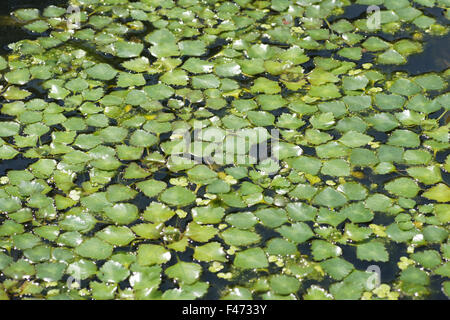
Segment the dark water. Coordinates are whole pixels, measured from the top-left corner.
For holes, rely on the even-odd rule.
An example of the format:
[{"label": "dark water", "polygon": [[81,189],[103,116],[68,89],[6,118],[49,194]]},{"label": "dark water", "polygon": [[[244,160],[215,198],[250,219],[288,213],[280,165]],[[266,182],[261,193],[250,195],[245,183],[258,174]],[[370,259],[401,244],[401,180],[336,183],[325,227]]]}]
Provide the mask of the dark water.
[{"label": "dark water", "polygon": [[[381,68],[383,72],[390,73],[401,71],[414,75],[430,72],[441,72],[450,67],[450,34],[442,37],[425,35],[423,40],[424,48],[422,53],[410,56],[406,64],[398,66],[388,66]],[[14,23],[10,16],[11,11],[21,8],[37,8],[42,9],[50,5],[67,6],[67,0],[0,0],[0,55],[8,54],[9,50],[6,45],[24,39],[32,39],[37,37],[21,28],[20,24]],[[220,294],[230,282],[219,278],[212,272],[204,272],[201,280],[210,282],[212,287],[204,299],[220,299]],[[33,160],[23,158],[20,155],[13,160],[0,162],[0,175],[11,169],[19,170],[27,168]],[[343,246],[343,257],[348,261],[354,264],[357,269],[364,270],[371,264],[357,259],[354,247]],[[383,269],[382,282],[388,282],[395,280],[399,270],[396,263],[378,263]],[[367,6],[353,5],[346,8],[343,16],[338,16],[351,20],[362,18],[365,14]],[[430,285],[432,292],[427,299],[447,299],[440,289],[442,280],[433,278]],[[393,244],[389,249],[391,261],[398,261],[405,251],[404,244],[398,245]],[[441,9],[427,9],[428,14],[432,15],[442,23],[443,19]],[[185,261],[192,260],[192,250],[188,248],[186,252],[179,254],[178,258]],[[258,233],[267,240],[272,237],[271,230],[258,230]],[[165,290],[173,288],[173,284],[163,281],[160,287]],[[375,34],[389,41],[400,39],[389,35]],[[137,207],[145,207],[149,203],[141,204]],[[367,181],[368,185],[373,182],[369,177]],[[169,261],[170,266],[177,261]],[[374,217],[381,220],[387,217]],[[228,271],[226,266],[223,272]],[[331,18],[330,23],[335,19]],[[302,248],[301,252],[306,253]]]}]

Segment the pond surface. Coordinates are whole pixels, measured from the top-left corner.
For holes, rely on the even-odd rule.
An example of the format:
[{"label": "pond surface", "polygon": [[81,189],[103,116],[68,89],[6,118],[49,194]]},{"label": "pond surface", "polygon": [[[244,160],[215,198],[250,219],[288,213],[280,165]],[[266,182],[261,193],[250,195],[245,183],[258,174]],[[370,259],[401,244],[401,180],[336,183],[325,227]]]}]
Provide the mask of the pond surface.
[{"label": "pond surface", "polygon": [[[447,299],[450,294],[450,244],[448,240],[450,216],[449,95],[450,36],[448,31],[450,3],[446,0],[391,1],[387,0],[329,1],[307,0],[240,1],[98,0],[56,1],[8,0],[0,9],[0,234],[0,299]],[[369,29],[368,5],[378,5],[380,26]],[[68,5],[78,6],[80,14],[67,14]],[[80,28],[71,28],[67,21],[80,21]]]}]

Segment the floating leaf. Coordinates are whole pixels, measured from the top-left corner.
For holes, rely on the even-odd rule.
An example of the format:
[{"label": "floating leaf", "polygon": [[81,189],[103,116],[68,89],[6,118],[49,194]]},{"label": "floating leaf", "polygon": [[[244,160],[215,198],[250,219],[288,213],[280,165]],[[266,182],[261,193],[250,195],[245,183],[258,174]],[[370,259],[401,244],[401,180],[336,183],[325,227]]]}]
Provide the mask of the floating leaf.
[{"label": "floating leaf", "polygon": [[418,135],[411,131],[407,130],[395,130],[389,138],[388,143],[395,146],[400,146],[412,148],[418,147],[420,144],[420,140],[418,136]]},{"label": "floating leaf", "polygon": [[298,291],[300,287],[300,282],[297,278],[289,276],[283,275],[274,275],[270,277],[269,281],[271,288],[274,292],[278,294],[285,295],[292,293],[294,293]]},{"label": "floating leaf", "polygon": [[231,224],[235,227],[242,229],[249,229],[254,226],[257,222],[257,218],[250,212],[240,212],[242,213],[237,213],[229,215],[227,215],[225,219],[227,223]]},{"label": "floating leaf", "polygon": [[254,244],[259,242],[261,238],[260,237],[257,233],[249,231],[237,229],[238,228],[230,228],[221,233],[222,238],[224,239],[225,243],[231,246],[247,246],[251,244]]},{"label": "floating leaf", "polygon": [[324,261],[320,263],[320,264],[325,271],[333,278],[337,280],[341,280],[351,272],[354,268],[352,264],[341,258],[333,258]]},{"label": "floating leaf", "polygon": [[314,259],[314,260],[318,260],[318,261],[339,256],[342,252],[341,248],[337,246],[322,240],[313,240],[312,243],[311,248]]},{"label": "floating leaf", "polygon": [[165,272],[167,276],[178,281],[182,283],[188,284],[192,284],[200,277],[201,273],[201,266],[195,263],[190,263],[181,261],[176,264],[166,269]]},{"label": "floating leaf", "polygon": [[384,246],[381,242],[373,241],[370,242],[357,245],[357,256],[359,260],[376,261],[387,262],[389,259],[389,255]]},{"label": "floating leaf", "polygon": [[106,283],[110,282],[114,283],[118,283],[124,280],[129,276],[130,272],[130,271],[126,269],[123,265],[118,262],[109,260],[100,268],[98,278],[99,276],[99,279]]},{"label": "floating leaf", "polygon": [[209,262],[213,261],[226,262],[227,260],[225,253],[220,243],[216,242],[211,242],[199,247],[198,245],[195,249],[194,254],[194,259],[201,261]]},{"label": "floating leaf", "polygon": [[24,68],[25,69],[20,69],[14,70],[9,72],[4,75],[5,80],[11,84],[21,85],[25,84],[29,81],[31,76],[30,73],[28,69]]},{"label": "floating leaf", "polygon": [[75,253],[76,253],[83,257],[100,260],[108,258],[112,253],[113,247],[105,242],[99,239],[94,237],[86,240],[77,247],[76,246]]},{"label": "floating leaf", "polygon": [[191,203],[195,200],[195,194],[191,191],[185,188],[179,186],[175,186],[168,189],[164,191],[161,195],[161,201],[162,201],[170,205],[179,206],[185,206]]},{"label": "floating leaf", "polygon": [[25,28],[33,32],[38,33],[42,33],[48,30],[50,26],[49,25],[49,24],[42,20],[37,20],[35,21],[30,23],[26,25],[25,24]]},{"label": "floating leaf", "polygon": [[234,261],[234,265],[239,268],[243,269],[247,269],[268,268],[268,261],[266,256],[264,252],[261,248],[251,248],[243,251],[237,252]]},{"label": "floating leaf", "polygon": [[119,246],[123,246],[128,245],[131,241],[135,239],[135,237],[131,230],[126,227],[107,226],[108,227],[96,233],[97,237],[113,245]]},{"label": "floating leaf", "polygon": [[147,266],[156,264],[160,265],[169,261],[171,257],[171,253],[166,249],[159,245],[147,244],[143,244],[139,246],[137,254],[137,262],[143,266]]},{"label": "floating leaf", "polygon": [[411,167],[407,169],[408,174],[412,177],[416,179],[425,184],[434,184],[441,181],[442,177],[441,176],[441,170],[436,166],[429,166],[427,167]]},{"label": "floating leaf", "polygon": [[394,194],[398,196],[402,196],[404,197],[411,198],[416,196],[420,189],[418,185],[412,179],[408,178],[398,178],[390,182],[385,185],[385,189]]},{"label": "floating leaf", "polygon": [[423,250],[425,251],[415,252],[415,253],[411,255],[411,258],[422,265],[424,267],[430,269],[432,269],[442,263],[441,258],[438,252],[434,250]]},{"label": "floating leaf", "polygon": [[410,266],[409,267],[402,271],[399,279],[408,283],[420,285],[427,285],[429,282],[429,278],[426,272],[417,268]]},{"label": "floating leaf", "polygon": [[219,79],[213,75],[209,74],[211,75],[207,75],[197,76],[192,77],[192,86],[197,89],[219,88],[220,83]]},{"label": "floating leaf", "polygon": [[381,64],[396,64],[394,65],[402,64],[406,63],[406,59],[399,53],[393,49],[389,49],[383,53],[378,56],[377,62]]},{"label": "floating leaf", "polygon": [[343,194],[338,191],[337,191],[330,187],[326,187],[320,192],[314,198],[313,202],[316,204],[326,206],[333,208],[339,207],[347,203],[347,199],[346,198]]},{"label": "floating leaf", "polygon": [[14,12],[14,16],[15,16],[19,19],[24,21],[28,21],[35,20],[39,18],[39,9],[27,8],[25,9],[19,9],[15,11]]},{"label": "floating leaf", "polygon": [[199,56],[203,55],[206,51],[206,46],[204,42],[200,40],[185,40],[187,41],[182,41],[178,43],[179,49],[180,47],[180,52],[182,55],[195,56]]},{"label": "floating leaf", "polygon": [[132,222],[138,218],[138,210],[136,206],[131,204],[125,203],[119,203],[109,207],[105,208],[104,211],[105,215],[116,223],[119,224],[128,224]]},{"label": "floating leaf", "polygon": [[151,198],[152,197],[156,196],[160,193],[165,189],[166,189],[167,184],[165,182],[152,179],[144,181],[140,182],[139,181],[136,185],[146,196]]},{"label": "floating leaf", "polygon": [[114,48],[117,56],[121,58],[127,58],[138,57],[142,51],[144,47],[143,43],[139,43],[120,41],[118,41],[114,43]]},{"label": "floating leaf", "polygon": [[261,93],[270,94],[274,94],[278,93],[282,90],[281,89],[277,83],[277,82],[270,80],[266,78],[260,77],[261,78],[257,78],[254,82],[254,84],[251,89],[252,92],[256,93],[260,92]]},{"label": "floating leaf", "polygon": [[442,183],[439,183],[422,194],[423,197],[440,202],[447,202],[450,197],[450,188],[446,185]]},{"label": "floating leaf", "polygon": [[117,74],[117,71],[108,64],[104,63],[100,63],[86,70],[87,73],[91,78],[101,80],[110,80],[114,78]]},{"label": "floating leaf", "polygon": [[314,234],[306,223],[300,222],[288,226],[284,225],[277,229],[276,229],[283,237],[296,243],[302,243],[314,236]]},{"label": "floating leaf", "polygon": [[219,207],[215,208],[211,207],[198,207],[193,209],[192,210],[192,216],[194,221],[200,224],[214,224],[219,223],[223,220],[222,219],[225,214],[224,209]]}]

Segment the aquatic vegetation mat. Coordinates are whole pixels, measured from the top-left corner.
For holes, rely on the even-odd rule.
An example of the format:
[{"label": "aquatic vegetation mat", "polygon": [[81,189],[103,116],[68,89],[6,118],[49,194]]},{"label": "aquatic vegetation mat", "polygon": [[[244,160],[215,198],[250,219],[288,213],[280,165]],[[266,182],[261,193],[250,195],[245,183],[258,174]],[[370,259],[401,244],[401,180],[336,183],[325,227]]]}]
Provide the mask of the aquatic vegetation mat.
[{"label": "aquatic vegetation mat", "polygon": [[[0,299],[396,299],[450,297],[450,248],[449,125],[448,60],[444,59],[440,71],[412,75],[406,67],[410,58],[423,52],[431,39],[448,41],[450,0],[320,0],[224,1],[199,0],[70,0],[80,11],[54,6],[43,9],[21,8],[12,13],[13,22],[28,31],[30,37],[8,45],[12,52],[0,58]],[[370,4],[379,8],[368,13]]]}]

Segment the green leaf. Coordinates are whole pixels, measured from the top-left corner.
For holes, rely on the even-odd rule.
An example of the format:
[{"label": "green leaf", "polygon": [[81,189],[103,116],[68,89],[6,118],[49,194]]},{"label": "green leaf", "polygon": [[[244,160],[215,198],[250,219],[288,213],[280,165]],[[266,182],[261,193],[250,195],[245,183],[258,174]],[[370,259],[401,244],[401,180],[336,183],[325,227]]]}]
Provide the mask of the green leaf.
[{"label": "green leaf", "polygon": [[429,281],[429,278],[426,272],[412,266],[410,266],[401,272],[400,276],[400,280],[408,283],[420,285],[428,285]]},{"label": "green leaf", "polygon": [[324,289],[320,287],[315,285],[311,285],[307,290],[307,292],[303,295],[303,299],[306,300],[332,300],[333,297]]},{"label": "green leaf", "polygon": [[382,212],[387,210],[391,205],[392,204],[392,200],[384,195],[379,193],[376,193],[367,198],[367,199],[365,203],[366,207],[375,211],[379,211]]},{"label": "green leaf", "polygon": [[275,94],[280,92],[281,90],[277,82],[270,80],[266,78],[260,77],[261,78],[257,78],[254,82],[254,84],[251,88],[251,92],[256,93]]},{"label": "green leaf", "polygon": [[24,259],[19,259],[11,264],[3,270],[3,273],[8,277],[18,280],[35,275],[36,271],[35,272],[35,267]]},{"label": "green leaf", "polygon": [[423,229],[423,234],[424,238],[427,242],[434,243],[440,243],[447,239],[449,233],[446,229],[436,226],[428,226]]},{"label": "green leaf", "polygon": [[309,95],[312,97],[318,97],[324,99],[322,100],[327,100],[341,97],[341,94],[338,87],[336,85],[332,84],[324,84],[326,85],[316,86],[311,86],[311,87],[309,91]]},{"label": "green leaf", "polygon": [[412,177],[425,184],[429,185],[434,184],[441,181],[442,180],[440,167],[435,166],[430,166],[426,167],[411,167],[407,169],[408,174]]},{"label": "green leaf", "polygon": [[101,280],[106,283],[110,282],[114,283],[118,283],[124,280],[129,276],[130,272],[130,271],[126,269],[123,265],[118,262],[109,260],[100,268],[98,276],[100,280]]},{"label": "green leaf", "polygon": [[227,215],[225,219],[227,223],[228,223],[237,228],[244,229],[249,229],[253,227],[257,222],[257,218],[250,212],[241,212],[239,213],[231,214]]},{"label": "green leaf", "polygon": [[438,252],[434,250],[423,250],[425,251],[416,252],[411,255],[411,258],[422,265],[424,267],[430,269],[432,269],[441,264],[442,261],[439,252]]},{"label": "green leaf", "polygon": [[323,166],[321,170],[321,173],[325,175],[336,176],[349,176],[350,174],[350,167],[348,163],[344,160],[340,159],[332,159],[334,160],[325,161]]},{"label": "green leaf", "polygon": [[4,98],[8,99],[9,100],[22,100],[26,98],[31,95],[31,92],[27,91],[28,90],[23,90],[15,86],[9,86],[3,94]]},{"label": "green leaf", "polygon": [[339,280],[341,280],[349,274],[354,268],[352,264],[341,258],[331,258],[320,263],[321,266],[325,271],[328,274],[334,279]]},{"label": "green leaf", "polygon": [[218,232],[218,230],[212,226],[208,225],[207,226],[203,226],[194,222],[190,222],[187,228],[185,235],[189,237],[191,239],[195,241],[202,242],[206,242],[215,236]]},{"label": "green leaf", "polygon": [[201,261],[209,262],[213,261],[226,262],[227,260],[224,249],[222,247],[220,243],[216,242],[211,242],[201,246],[196,246],[194,250],[194,259]]},{"label": "green leaf", "polygon": [[216,207],[216,208],[208,206],[206,207],[197,207],[192,209],[191,213],[194,221],[200,224],[216,224],[221,222],[223,217],[225,214],[225,209],[220,207]]},{"label": "green leaf", "polygon": [[138,249],[137,256],[137,262],[142,266],[148,266],[156,264],[159,265],[163,264],[167,262],[171,259],[171,252],[166,249],[163,246],[151,244],[141,244]]},{"label": "green leaf", "polygon": [[129,70],[136,72],[145,72],[150,70],[150,67],[148,58],[144,57],[139,57],[134,59],[128,60],[122,63],[123,67]]},{"label": "green leaf", "polygon": [[103,80],[110,80],[114,78],[117,74],[117,71],[112,67],[108,64],[104,63],[99,63],[101,64],[97,64],[92,67],[88,68],[86,71],[89,76],[94,79]]},{"label": "green leaf", "polygon": [[178,45],[180,49],[181,55],[196,56],[200,56],[206,53],[206,46],[204,42],[200,40],[186,40],[184,41],[179,41]]},{"label": "green leaf", "polygon": [[338,191],[337,191],[330,187],[326,187],[315,196],[313,202],[314,204],[321,205],[333,208],[336,208],[342,206],[347,203],[347,199],[343,194]]},{"label": "green leaf", "polygon": [[391,181],[385,185],[385,189],[391,193],[396,195],[399,196],[404,197],[411,198],[416,196],[420,189],[416,182],[413,180],[409,178],[398,178],[392,181]]},{"label": "green leaf", "polygon": [[369,37],[367,40],[362,43],[362,46],[368,50],[369,51],[380,51],[389,48],[389,43],[388,43],[377,37]]},{"label": "green leaf", "polygon": [[406,59],[399,53],[395,50],[393,49],[389,49],[383,53],[378,56],[377,61],[378,63],[383,64],[388,64],[397,65],[406,63]]},{"label": "green leaf", "polygon": [[389,259],[389,255],[384,246],[381,242],[375,241],[371,241],[371,242],[360,244],[357,247],[357,255],[358,259],[362,260],[371,261],[376,261],[387,262]]},{"label": "green leaf", "polygon": [[134,221],[138,219],[138,208],[134,205],[126,203],[119,203],[104,209],[104,214],[113,221],[118,224],[129,224]]},{"label": "green leaf", "polygon": [[314,260],[318,261],[336,257],[341,255],[342,254],[342,250],[341,248],[326,241],[322,240],[314,240],[313,239],[311,247],[312,253]]},{"label": "green leaf", "polygon": [[310,173],[308,174],[316,175],[319,171],[322,165],[321,161],[315,158],[311,157],[304,156],[300,156],[290,161],[290,165],[295,169],[301,172]]},{"label": "green leaf", "polygon": [[27,8],[25,9],[19,9],[15,11],[14,12],[13,14],[19,19],[23,21],[28,21],[35,20],[39,18],[39,9]]},{"label": "green leaf", "polygon": [[186,284],[192,284],[199,279],[201,274],[202,270],[201,266],[195,263],[192,263],[181,261],[176,264],[166,269],[165,272],[167,276],[180,282]]},{"label": "green leaf", "polygon": [[441,90],[445,88],[446,84],[444,80],[438,75],[434,74],[425,74],[414,78],[414,82],[421,86],[423,89],[428,90]]},{"label": "green leaf", "polygon": [[407,79],[400,78],[400,79],[395,80],[389,89],[393,93],[407,96],[411,96],[420,92],[421,90],[419,86],[413,82]]},{"label": "green leaf", "polygon": [[97,267],[94,262],[85,259],[81,259],[68,265],[67,270],[67,274],[71,275],[73,277],[78,280],[84,280],[96,274],[97,270]]},{"label": "green leaf", "polygon": [[11,71],[5,74],[4,77],[7,82],[11,84],[22,85],[26,84],[30,79],[31,76],[29,70],[25,68],[21,69],[19,69]]},{"label": "green leaf", "polygon": [[272,290],[277,294],[286,295],[291,293],[295,293],[299,290],[300,286],[300,281],[296,278],[291,276],[281,275],[272,275],[269,280],[270,285],[271,289]]},{"label": "green leaf", "polygon": [[266,256],[264,252],[261,248],[251,248],[246,250],[237,252],[235,256],[234,263],[235,266],[242,269],[250,269],[267,268],[269,264]]},{"label": "green leaf", "polygon": [[280,233],[283,237],[296,243],[302,243],[306,241],[314,236],[314,234],[311,229],[307,224],[302,222],[297,222],[299,223],[292,224],[289,226],[284,225],[279,228],[275,230]]},{"label": "green leaf", "polygon": [[348,282],[342,281],[343,282],[333,283],[330,287],[330,292],[336,300],[356,300],[360,299],[363,290],[362,286],[356,286],[353,284]]},{"label": "green leaf", "polygon": [[215,76],[211,74],[207,75],[195,76],[192,77],[192,84],[193,88],[198,89],[218,88],[220,84],[220,83],[219,79]]},{"label": "green leaf", "polygon": [[450,197],[450,188],[446,185],[442,183],[440,183],[435,186],[429,189],[421,195],[424,196],[422,197],[440,202],[447,202]]},{"label": "green leaf", "polygon": [[293,243],[284,239],[278,238],[273,238],[267,242],[267,248],[264,250],[270,255],[277,255],[286,256],[295,255],[298,253],[296,244]]},{"label": "green leaf", "polygon": [[363,146],[367,144],[373,140],[374,139],[370,136],[357,132],[351,130],[351,131],[346,132],[339,140],[341,142],[346,146],[354,148]]},{"label": "green leaf", "polygon": [[195,74],[204,73],[208,73],[212,71],[214,64],[211,63],[205,60],[203,60],[196,58],[190,58],[182,65],[184,66],[180,67],[187,71]]},{"label": "green leaf", "polygon": [[23,27],[30,31],[37,33],[42,33],[48,30],[50,27],[48,23],[42,20],[36,20],[36,21],[29,23]]},{"label": "green leaf", "polygon": [[353,60],[360,60],[362,56],[362,48],[358,47],[353,47],[355,48],[344,48],[338,51],[337,54],[343,57]]},{"label": "green leaf", "polygon": [[343,77],[342,81],[343,85],[344,90],[360,90],[365,88],[369,82],[369,81],[366,76],[362,75],[358,75],[360,76],[347,77]]},{"label": "green leaf", "polygon": [[238,228],[230,228],[221,233],[221,237],[224,239],[225,243],[231,246],[246,246],[257,243],[261,240],[260,236],[255,232],[237,229]]},{"label": "green leaf", "polygon": [[86,240],[77,247],[75,249],[75,253],[83,257],[93,259],[102,260],[106,259],[111,255],[114,247],[101,240],[95,237]]},{"label": "green leaf", "polygon": [[104,229],[96,233],[96,237],[109,243],[116,246],[125,246],[135,239],[135,237],[131,230],[126,227],[122,226],[119,227],[115,226],[109,226]]},{"label": "green leaf", "polygon": [[211,182],[216,179],[217,175],[218,174],[205,165],[197,165],[186,172],[191,181],[198,184],[206,184]]},{"label": "green leaf", "polygon": [[166,189],[167,185],[165,182],[152,179],[151,179],[149,180],[148,180],[136,183],[136,187],[148,197],[151,198],[156,196]]},{"label": "green leaf", "polygon": [[176,186],[168,189],[163,192],[160,197],[163,202],[168,204],[171,205],[181,207],[181,206],[185,206],[195,201],[196,196],[193,192],[187,189],[180,186]]},{"label": "green leaf", "polygon": [[130,200],[134,198],[137,194],[138,193],[134,190],[124,185],[119,184],[116,184],[108,186],[107,190],[106,195],[107,200],[111,202],[117,202]]},{"label": "green leaf", "polygon": [[122,58],[127,58],[138,57],[142,51],[144,47],[145,46],[141,43],[130,42],[122,41],[118,41],[114,43],[115,56]]},{"label": "green leaf", "polygon": [[184,70],[177,69],[164,73],[160,78],[161,81],[169,85],[186,86],[188,83],[189,78],[187,74]]},{"label": "green leaf", "polygon": [[283,224],[288,221],[286,213],[283,209],[275,208],[267,208],[265,209],[261,209],[257,211],[254,213],[256,217],[260,220],[262,224],[270,228],[275,228]]}]

